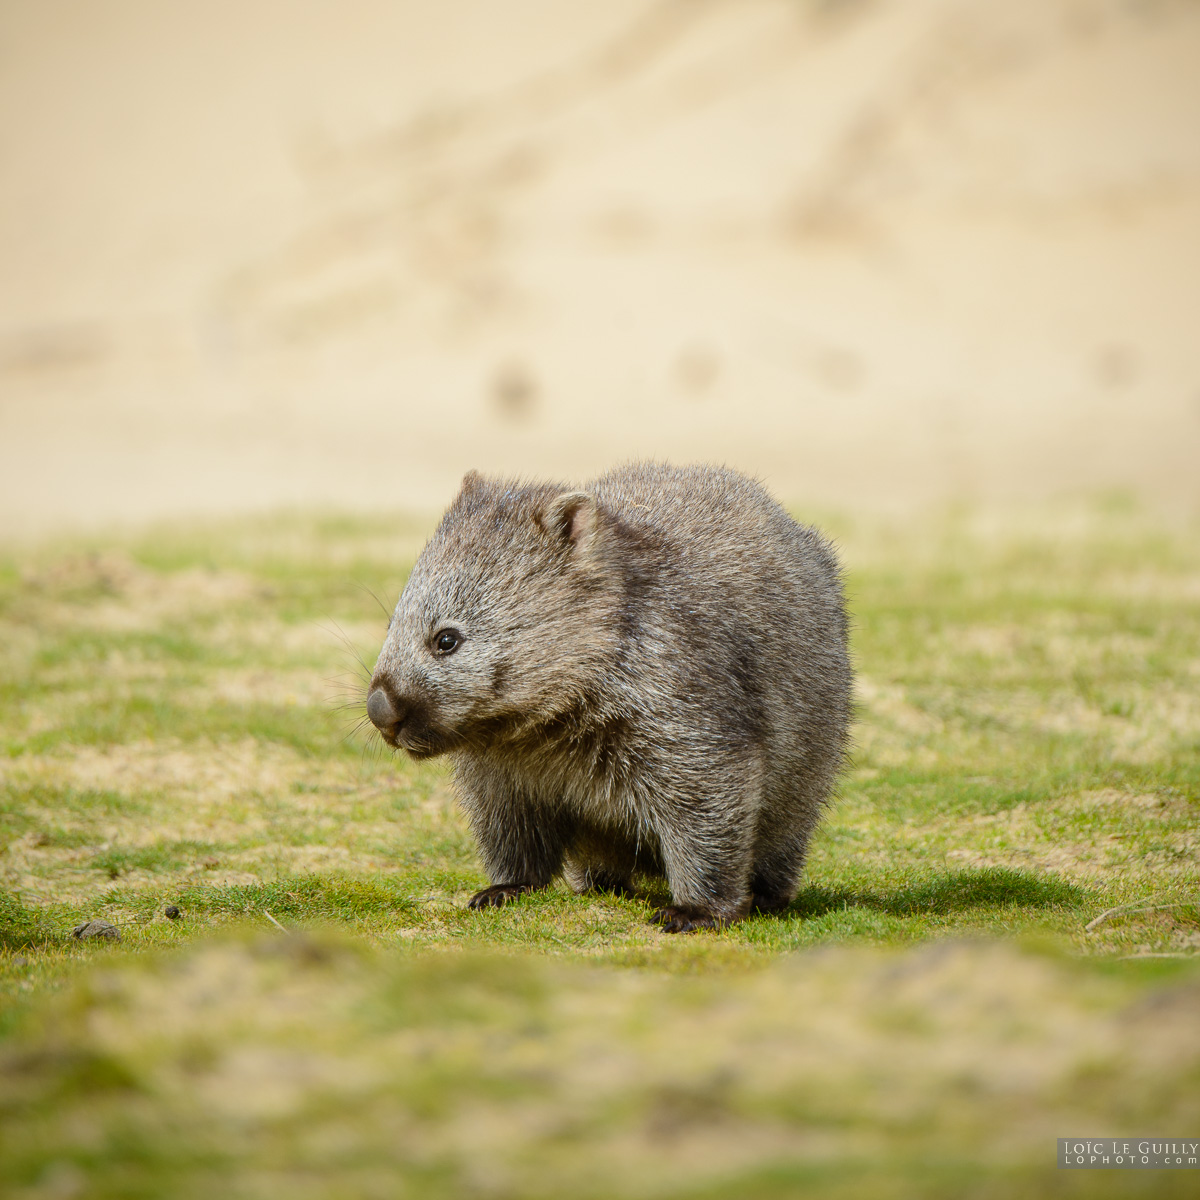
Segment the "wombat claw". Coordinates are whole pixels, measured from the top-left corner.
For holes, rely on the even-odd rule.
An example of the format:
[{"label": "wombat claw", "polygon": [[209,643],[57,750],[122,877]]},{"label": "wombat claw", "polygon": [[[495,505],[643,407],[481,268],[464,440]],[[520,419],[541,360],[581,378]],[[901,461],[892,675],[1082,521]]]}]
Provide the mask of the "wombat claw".
[{"label": "wombat claw", "polygon": [[469,902],[469,907],[473,909],[480,909],[490,907],[500,907],[533,889],[527,884],[504,884],[491,886],[476,893]]},{"label": "wombat claw", "polygon": [[705,910],[671,905],[658,909],[650,918],[651,923],[659,924],[667,933],[693,932],[703,928],[722,928],[725,923]]}]

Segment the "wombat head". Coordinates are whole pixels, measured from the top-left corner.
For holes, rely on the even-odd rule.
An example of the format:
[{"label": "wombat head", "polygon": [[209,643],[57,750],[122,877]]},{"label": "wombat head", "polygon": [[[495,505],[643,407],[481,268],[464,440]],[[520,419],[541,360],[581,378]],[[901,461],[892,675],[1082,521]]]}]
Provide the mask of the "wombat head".
[{"label": "wombat head", "polygon": [[611,618],[621,592],[614,558],[616,521],[587,493],[554,486],[523,486],[488,480],[472,471],[418,559],[396,607],[368,689],[367,713],[387,743],[420,758],[470,746],[482,749],[553,718],[580,702],[614,650],[617,623]]}]

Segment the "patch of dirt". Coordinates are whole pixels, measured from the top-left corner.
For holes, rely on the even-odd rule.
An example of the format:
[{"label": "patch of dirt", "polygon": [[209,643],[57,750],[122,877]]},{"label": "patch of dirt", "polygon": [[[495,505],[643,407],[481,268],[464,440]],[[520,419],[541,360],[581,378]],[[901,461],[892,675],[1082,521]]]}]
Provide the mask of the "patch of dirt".
[{"label": "patch of dirt", "polygon": [[902,686],[882,683],[860,674],[855,680],[855,697],[871,717],[880,719],[902,733],[919,736],[926,736],[940,730],[941,722],[909,702]]},{"label": "patch of dirt", "polygon": [[1084,811],[1111,809],[1136,812],[1141,818],[1174,818],[1194,814],[1199,815],[1197,806],[1181,795],[1151,792],[1135,793],[1110,788],[1083,792],[1058,802],[1055,806]]},{"label": "patch of dirt", "polygon": [[[198,879],[215,884],[250,883],[283,871],[336,870],[375,872],[390,865],[385,858],[362,847],[391,843],[396,838],[397,818],[459,824],[444,781],[417,791],[418,801],[411,803],[412,779],[407,766],[338,760],[315,763],[305,755],[281,746],[249,740],[206,747],[142,743],[99,749],[78,746],[66,754],[0,759],[0,783],[15,789],[39,786],[75,789],[77,813],[26,803],[25,816],[49,832],[27,832],[0,848],[0,878],[29,896],[79,901],[110,888],[114,878],[96,865],[99,858],[111,852],[143,850],[183,843],[217,847],[211,867],[199,851],[179,867],[150,870],[120,865],[118,879],[131,885],[164,886],[175,880]],[[95,792],[114,793],[130,801],[97,816],[86,797]],[[85,830],[91,837],[85,846],[59,844],[60,837]]]},{"label": "patch of dirt", "polygon": [[[219,668],[206,673],[204,685],[187,688],[186,701],[190,707],[205,708],[214,702],[248,705],[259,704],[288,707],[295,706],[329,709],[336,703],[341,703],[349,686],[323,680],[316,671],[284,671],[261,668]],[[361,699],[359,716],[365,714],[365,695],[360,697],[356,688],[354,696]]]},{"label": "patch of dirt", "polygon": [[247,738],[241,741],[199,748],[186,748],[180,743],[129,743],[100,749],[86,746],[73,747],[68,755],[0,760],[0,779],[37,779],[52,783],[64,783],[79,789],[105,789],[131,795],[157,791],[197,793],[218,804],[242,792],[283,792],[304,775],[306,763],[296,751]]},{"label": "patch of dirt", "polygon": [[116,633],[160,628],[166,622],[184,620],[196,614],[218,611],[263,594],[264,587],[238,571],[192,568],[164,573],[144,568],[119,551],[68,556],[24,571],[21,582],[30,598],[46,597],[38,607],[39,623],[51,627],[69,627]]},{"label": "patch of dirt", "polygon": [[[977,815],[963,822],[951,837],[968,844],[947,851],[947,859],[973,866],[1021,867],[1049,871],[1082,881],[1119,877],[1131,879],[1156,872],[1168,878],[1192,875],[1200,858],[1200,840],[1191,824],[1179,825],[1193,811],[1186,801],[1149,794],[1127,793],[1109,789],[1034,805],[1022,803],[998,813]],[[1086,839],[1056,830],[1059,814],[1069,822],[1071,814],[1109,810],[1121,816],[1108,836],[1088,830]],[[940,825],[935,832],[944,837],[948,831]],[[1175,828],[1160,826],[1174,821]]]}]

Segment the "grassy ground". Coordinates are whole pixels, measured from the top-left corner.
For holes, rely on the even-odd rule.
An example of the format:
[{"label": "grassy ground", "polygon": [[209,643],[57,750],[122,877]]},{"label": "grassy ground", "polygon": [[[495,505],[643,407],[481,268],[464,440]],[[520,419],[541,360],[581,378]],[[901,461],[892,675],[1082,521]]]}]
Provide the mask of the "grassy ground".
[{"label": "grassy ground", "polygon": [[[387,623],[372,591],[391,606],[421,538],[402,522],[285,518],[8,550],[0,559],[0,1174],[15,1196],[241,1196],[790,1196],[1186,1194],[1191,1173],[1056,1173],[1055,1136],[1200,1135],[1200,619],[1200,536],[1115,503],[1006,517],[954,514],[916,531],[835,523],[849,566],[860,705],[854,764],[816,842],[799,900],[783,918],[756,918],[724,933],[673,938],[646,924],[650,902],[575,896],[560,888],[497,912],[469,913],[464,901],[484,881],[442,767],[407,763],[356,731],[363,674]],[[92,917],[119,927],[120,944],[79,942],[69,931]]]}]

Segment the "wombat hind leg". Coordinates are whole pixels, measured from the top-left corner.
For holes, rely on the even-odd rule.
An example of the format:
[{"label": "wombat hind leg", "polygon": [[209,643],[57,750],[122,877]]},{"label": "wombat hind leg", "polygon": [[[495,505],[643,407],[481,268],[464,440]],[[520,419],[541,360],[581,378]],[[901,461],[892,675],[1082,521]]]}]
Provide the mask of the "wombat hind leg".
[{"label": "wombat hind leg", "polygon": [[500,907],[522,895],[535,890],[532,884],[513,883],[493,885],[479,891],[471,898],[468,906],[473,909],[480,909],[490,907]]},{"label": "wombat hind leg", "polygon": [[669,905],[656,910],[650,918],[650,923],[661,925],[665,932],[676,933],[687,933],[706,928],[721,929],[726,927],[730,922],[703,908],[685,906]]},{"label": "wombat hind leg", "polygon": [[755,849],[755,859],[750,881],[750,889],[753,895],[752,910],[762,913],[777,913],[785,911],[795,897],[807,850],[807,833],[800,835],[777,835],[773,838],[760,837]]},{"label": "wombat hind leg", "polygon": [[[718,795],[707,813],[684,797],[656,813],[657,832],[672,903],[656,911],[650,920],[669,932],[689,932],[702,928],[723,928],[747,917],[751,905],[749,836],[735,799],[725,802]],[[741,791],[750,792],[749,784]]]},{"label": "wombat hind leg", "polygon": [[615,834],[606,836],[586,830],[577,835],[575,844],[567,854],[563,869],[564,878],[577,893],[604,892],[626,897],[634,897],[638,894],[632,883],[637,863],[637,849]]},{"label": "wombat hind leg", "polygon": [[766,893],[755,890],[752,897],[751,911],[764,914],[775,914],[783,912],[788,908],[793,897],[790,892],[778,893]]},{"label": "wombat hind leg", "polygon": [[631,877],[624,877],[588,871],[582,884],[575,889],[580,892],[602,892],[626,898],[635,898],[638,894],[633,885]]}]

